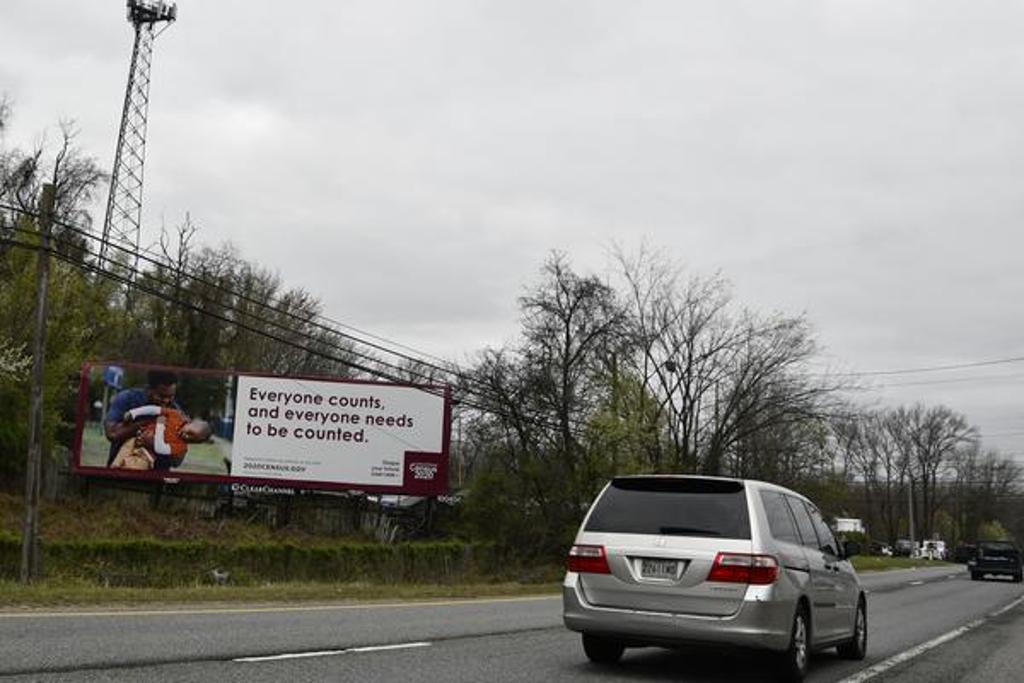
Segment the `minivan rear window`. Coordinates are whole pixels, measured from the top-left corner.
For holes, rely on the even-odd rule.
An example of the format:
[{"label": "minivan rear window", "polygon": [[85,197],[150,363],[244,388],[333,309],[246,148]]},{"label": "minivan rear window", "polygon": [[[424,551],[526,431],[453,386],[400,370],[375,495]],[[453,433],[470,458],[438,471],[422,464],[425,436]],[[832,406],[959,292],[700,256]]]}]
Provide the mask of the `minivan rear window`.
[{"label": "minivan rear window", "polygon": [[706,479],[678,479],[662,477],[632,477],[613,480],[596,504],[585,526],[585,531],[746,539],[750,539],[750,527],[745,490],[741,482]]}]

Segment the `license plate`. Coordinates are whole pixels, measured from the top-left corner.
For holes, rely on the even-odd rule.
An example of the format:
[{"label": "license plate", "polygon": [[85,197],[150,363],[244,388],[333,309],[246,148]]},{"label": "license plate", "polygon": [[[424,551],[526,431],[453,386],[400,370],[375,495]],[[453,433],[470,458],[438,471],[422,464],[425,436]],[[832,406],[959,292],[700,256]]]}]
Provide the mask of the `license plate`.
[{"label": "license plate", "polygon": [[668,579],[676,579],[678,571],[678,561],[672,560],[649,558],[643,558],[641,561],[641,578]]}]

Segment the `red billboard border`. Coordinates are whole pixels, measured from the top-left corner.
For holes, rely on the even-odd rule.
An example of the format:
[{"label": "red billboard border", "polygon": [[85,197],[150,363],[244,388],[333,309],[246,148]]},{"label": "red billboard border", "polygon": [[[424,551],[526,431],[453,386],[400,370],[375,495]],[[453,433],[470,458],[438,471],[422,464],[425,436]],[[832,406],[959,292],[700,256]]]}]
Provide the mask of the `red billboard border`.
[{"label": "red billboard border", "polygon": [[[72,447],[72,471],[75,475],[107,478],[170,483],[201,483],[265,485],[311,490],[356,491],[374,494],[433,496],[447,495],[449,491],[447,477],[449,463],[452,409],[451,392],[449,385],[427,385],[354,379],[346,379],[309,375],[278,375],[271,373],[236,370],[197,369],[178,366],[113,360],[108,361],[85,361],[81,368],[75,432]],[[405,476],[401,486],[379,486],[283,479],[201,474],[183,472],[168,476],[156,476],[149,471],[115,470],[104,467],[90,467],[81,465],[82,443],[86,416],[89,410],[89,388],[90,372],[93,367],[112,365],[132,369],[147,370],[151,369],[168,370],[181,374],[228,377],[243,375],[253,377],[294,379],[345,384],[380,385],[418,389],[434,393],[440,392],[444,402],[441,452],[435,455],[440,463],[437,487],[418,483],[413,490],[408,490]],[[413,452],[407,452],[403,461],[403,470],[407,467],[406,461]],[[416,451],[415,456],[427,455]]]}]

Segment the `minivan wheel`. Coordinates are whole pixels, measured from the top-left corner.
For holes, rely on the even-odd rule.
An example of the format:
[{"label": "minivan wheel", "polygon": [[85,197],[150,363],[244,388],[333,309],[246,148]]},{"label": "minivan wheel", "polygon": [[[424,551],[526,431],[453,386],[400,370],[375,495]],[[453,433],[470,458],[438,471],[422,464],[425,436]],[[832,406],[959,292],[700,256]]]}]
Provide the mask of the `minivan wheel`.
[{"label": "minivan wheel", "polygon": [[837,646],[837,652],[841,658],[851,660],[862,660],[866,657],[867,635],[867,628],[866,605],[864,600],[860,600],[857,609],[853,636],[850,641],[841,644]]},{"label": "minivan wheel", "polygon": [[802,681],[806,675],[809,666],[810,644],[810,626],[804,606],[799,606],[794,616],[789,647],[783,654],[781,665],[782,680],[789,681]]},{"label": "minivan wheel", "polygon": [[591,661],[601,664],[613,664],[619,661],[625,649],[624,644],[620,641],[604,637],[596,636],[585,632],[582,636],[583,649],[586,655]]}]

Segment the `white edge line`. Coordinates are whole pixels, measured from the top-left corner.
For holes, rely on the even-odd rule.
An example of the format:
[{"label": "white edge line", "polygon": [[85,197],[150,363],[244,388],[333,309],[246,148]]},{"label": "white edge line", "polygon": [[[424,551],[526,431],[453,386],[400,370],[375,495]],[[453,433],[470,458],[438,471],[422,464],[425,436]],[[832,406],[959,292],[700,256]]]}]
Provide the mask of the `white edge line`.
[{"label": "white edge line", "polygon": [[1024,595],[1009,604],[998,610],[990,614],[989,617],[990,618],[998,617],[1024,602]]},{"label": "white edge line", "polygon": [[940,645],[956,638],[981,625],[990,619],[1003,614],[1024,602],[1024,595],[997,611],[944,634],[891,657],[848,678],[843,679],[838,683],[862,683],[898,665]]},{"label": "white edge line", "polygon": [[263,662],[305,658],[335,656],[348,653],[358,653],[427,647],[432,644],[429,642],[417,642],[387,645],[357,647],[338,650],[330,650],[280,654],[276,655],[237,658],[232,660],[233,662],[244,663]]}]

